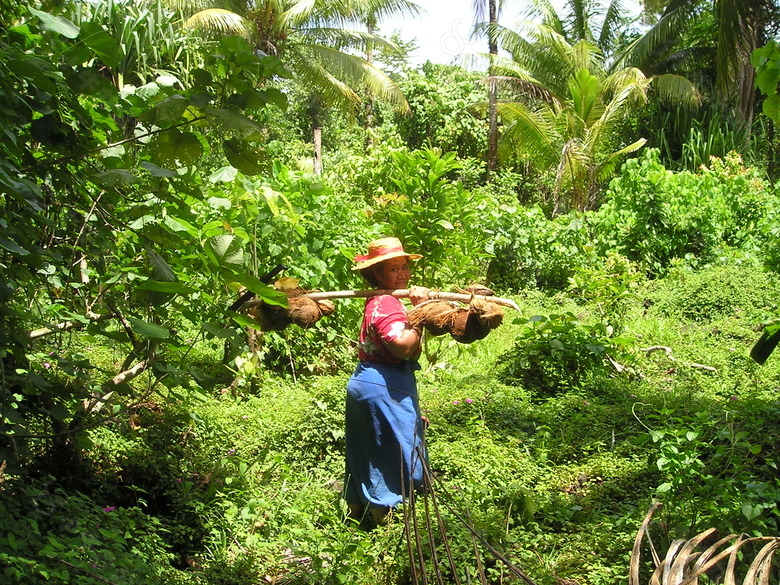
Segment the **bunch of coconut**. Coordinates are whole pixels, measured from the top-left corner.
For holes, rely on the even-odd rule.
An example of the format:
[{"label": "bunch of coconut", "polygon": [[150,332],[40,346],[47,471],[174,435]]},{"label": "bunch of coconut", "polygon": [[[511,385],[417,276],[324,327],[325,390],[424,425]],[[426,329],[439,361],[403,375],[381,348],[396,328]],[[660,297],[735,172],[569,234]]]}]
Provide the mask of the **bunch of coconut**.
[{"label": "bunch of coconut", "polygon": [[414,327],[424,327],[433,336],[449,334],[458,342],[467,344],[484,338],[503,322],[503,310],[498,304],[482,299],[474,298],[465,306],[454,301],[442,300],[432,300],[421,303],[410,310],[407,316],[410,324]]},{"label": "bunch of coconut", "polygon": [[329,300],[314,300],[306,296],[310,292],[299,287],[297,278],[281,278],[274,283],[274,288],[285,293],[288,301],[288,307],[283,307],[263,302],[253,303],[247,312],[258,324],[263,331],[280,331],[292,324],[305,328],[309,328],[319,321],[322,317],[330,315],[335,311],[334,303]]}]

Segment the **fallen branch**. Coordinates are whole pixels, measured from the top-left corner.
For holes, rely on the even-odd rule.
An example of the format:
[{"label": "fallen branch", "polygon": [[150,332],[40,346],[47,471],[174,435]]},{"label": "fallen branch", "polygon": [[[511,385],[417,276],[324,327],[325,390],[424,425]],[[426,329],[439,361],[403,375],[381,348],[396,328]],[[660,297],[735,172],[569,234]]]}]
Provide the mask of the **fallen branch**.
[{"label": "fallen branch", "polygon": [[[78,327],[84,326],[86,323],[79,321],[66,321],[50,326],[52,327],[38,329],[27,332],[27,338],[31,340],[35,339],[58,332],[65,331]],[[91,322],[97,322],[110,319],[115,316],[111,314],[97,314],[89,312],[85,317]]]},{"label": "fallen branch", "polygon": [[[399,298],[408,298],[410,294],[410,289],[381,289],[379,290],[354,290],[338,291],[316,292],[306,294],[305,296],[315,301],[339,298],[365,298],[382,295],[389,295]],[[434,300],[438,299],[443,300],[462,302],[467,303],[474,299],[478,299],[504,306],[512,308],[519,312],[520,310],[518,306],[513,300],[500,297],[458,293],[431,291],[429,293],[429,299]],[[249,308],[259,305],[262,301],[257,300],[244,303],[243,308]]]},{"label": "fallen branch", "polygon": [[103,394],[100,396],[95,396],[84,400],[83,405],[85,411],[93,413],[99,412],[111,397],[118,386],[129,381],[138,376],[148,369],[151,363],[151,359],[145,359],[137,363],[132,367],[115,375],[110,381],[105,382],[102,386],[101,390]]},{"label": "fallen branch", "polygon": [[701,369],[708,371],[715,372],[718,370],[714,367],[696,363],[692,363],[682,362],[676,359],[672,354],[672,349],[667,346],[652,346],[650,347],[641,349],[641,351],[648,353],[655,351],[664,351],[668,359],[675,362],[680,363],[689,367]]}]

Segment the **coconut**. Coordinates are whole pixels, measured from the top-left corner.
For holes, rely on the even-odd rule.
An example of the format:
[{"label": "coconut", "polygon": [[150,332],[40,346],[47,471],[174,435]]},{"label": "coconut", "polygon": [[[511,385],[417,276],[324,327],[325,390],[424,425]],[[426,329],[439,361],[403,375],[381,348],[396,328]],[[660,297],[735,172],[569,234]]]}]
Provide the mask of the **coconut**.
[{"label": "coconut", "polygon": [[333,302],[329,300],[318,300],[316,302],[322,316],[329,316],[335,312],[335,306]]},{"label": "coconut", "polygon": [[424,326],[432,335],[437,336],[450,332],[453,318],[461,309],[453,302],[441,300],[434,300],[432,301],[427,301],[415,307],[408,313],[407,318],[410,324],[414,327]]},{"label": "coconut", "polygon": [[286,328],[292,321],[287,309],[276,305],[272,305],[265,303],[261,303],[255,307],[250,313],[263,331],[280,331]]},{"label": "coconut", "polygon": [[315,301],[305,296],[299,296],[288,299],[289,306],[288,311],[289,316],[292,322],[304,328],[314,325],[322,316],[320,309]]},{"label": "coconut", "polygon": [[470,311],[477,314],[480,324],[490,330],[494,329],[502,323],[503,319],[503,310],[498,304],[480,299],[473,299],[470,305]]}]

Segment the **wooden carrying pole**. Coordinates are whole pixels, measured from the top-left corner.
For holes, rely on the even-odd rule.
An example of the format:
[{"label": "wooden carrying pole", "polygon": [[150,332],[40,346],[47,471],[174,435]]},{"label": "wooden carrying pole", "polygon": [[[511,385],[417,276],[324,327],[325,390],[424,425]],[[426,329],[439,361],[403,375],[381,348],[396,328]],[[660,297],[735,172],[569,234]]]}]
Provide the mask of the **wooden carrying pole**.
[{"label": "wooden carrying pole", "polygon": [[[313,300],[322,300],[338,298],[364,298],[382,295],[389,295],[399,298],[408,298],[410,293],[409,289],[381,289],[377,290],[357,290],[314,292],[303,295]],[[442,300],[462,302],[467,303],[474,299],[478,299],[515,309],[519,312],[520,310],[516,303],[510,299],[498,297],[471,294],[431,291],[429,293],[429,299],[434,300]]]}]

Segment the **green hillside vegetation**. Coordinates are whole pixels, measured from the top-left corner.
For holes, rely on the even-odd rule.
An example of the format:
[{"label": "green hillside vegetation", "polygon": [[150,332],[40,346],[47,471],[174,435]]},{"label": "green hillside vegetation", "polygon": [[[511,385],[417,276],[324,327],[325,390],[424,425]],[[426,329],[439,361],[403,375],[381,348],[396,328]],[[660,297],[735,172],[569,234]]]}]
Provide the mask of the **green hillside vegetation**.
[{"label": "green hillside vegetation", "polygon": [[[775,332],[780,314],[780,195],[773,177],[779,52],[772,42],[753,54],[760,105],[748,113],[745,101],[724,105],[720,63],[728,35],[714,17],[721,2],[648,3],[649,17],[665,15],[645,38],[630,22],[604,46],[587,27],[569,30],[544,1],[532,3],[546,15],[531,37],[483,23],[478,32],[535,50],[500,56],[513,81],[497,83],[503,135],[496,167],[488,171],[487,73],[429,63],[413,69],[405,61],[410,45],[372,35],[378,17],[410,6],[392,2],[334,3],[260,2],[261,11],[195,13],[233,26],[201,36],[184,26],[181,7],[138,2],[7,6],[0,31],[0,382],[0,580],[7,585],[477,584],[600,585],[654,583],[655,565],[699,551],[721,539],[751,538],[699,580],[754,583],[780,533],[780,481],[774,447],[780,438],[780,356],[765,348],[761,365],[749,356],[758,338]],[[368,241],[391,234],[424,257],[414,265],[413,283],[448,292],[479,282],[518,304],[486,338],[469,344],[426,333],[418,380],[430,459],[430,491],[394,511],[387,524],[366,532],[347,523],[343,500],[345,386],[357,359],[356,340],[363,300],[336,299],[334,312],[310,326],[264,330],[241,296],[286,311],[280,278],[311,292],[365,288],[351,268]],[[669,75],[695,87],[703,107],[670,106],[643,83]],[[738,16],[763,34],[776,24],[776,13],[761,7]],[[568,66],[544,70],[551,45],[570,55]],[[535,119],[534,140],[547,141],[544,153],[534,153],[528,135]],[[672,50],[698,55],[698,64],[673,58]],[[608,76],[602,57],[623,60]],[[623,90],[643,91],[636,103]]]}]

